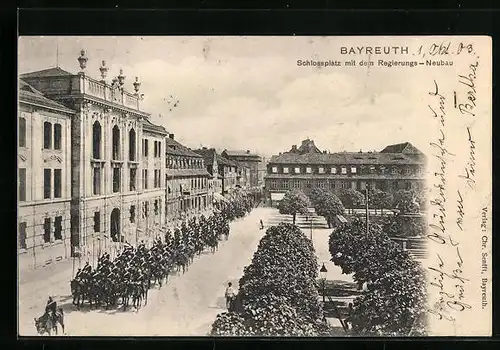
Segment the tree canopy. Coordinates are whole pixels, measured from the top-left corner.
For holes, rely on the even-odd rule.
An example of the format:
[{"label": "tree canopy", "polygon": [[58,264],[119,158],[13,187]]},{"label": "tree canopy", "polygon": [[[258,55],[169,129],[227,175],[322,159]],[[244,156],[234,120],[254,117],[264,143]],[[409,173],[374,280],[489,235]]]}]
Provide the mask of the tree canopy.
[{"label": "tree canopy", "polygon": [[323,316],[323,311],[318,299],[319,295],[317,290],[316,281],[318,270],[318,264],[311,241],[307,238],[297,226],[289,224],[281,224],[269,228],[260,242],[257,250],[254,254],[251,264],[244,269],[244,274],[239,282],[240,287],[238,297],[241,301],[241,305],[236,310],[218,315],[212,327],[212,335],[232,336],[237,335],[280,336],[310,336],[327,335],[330,329]]},{"label": "tree canopy", "polygon": [[295,224],[296,216],[298,214],[307,214],[308,212],[309,201],[307,196],[303,192],[299,190],[289,190],[285,195],[279,204],[279,214],[293,215],[293,224]]}]

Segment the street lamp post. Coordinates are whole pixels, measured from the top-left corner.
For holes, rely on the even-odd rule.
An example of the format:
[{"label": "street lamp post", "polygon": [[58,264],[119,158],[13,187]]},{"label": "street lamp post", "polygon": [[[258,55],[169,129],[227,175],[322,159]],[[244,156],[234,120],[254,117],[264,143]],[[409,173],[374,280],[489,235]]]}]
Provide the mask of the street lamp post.
[{"label": "street lamp post", "polygon": [[323,300],[323,304],[325,303],[326,289],[326,276],[327,270],[324,263],[323,263],[321,268],[320,270],[320,274],[322,282],[322,290]]}]

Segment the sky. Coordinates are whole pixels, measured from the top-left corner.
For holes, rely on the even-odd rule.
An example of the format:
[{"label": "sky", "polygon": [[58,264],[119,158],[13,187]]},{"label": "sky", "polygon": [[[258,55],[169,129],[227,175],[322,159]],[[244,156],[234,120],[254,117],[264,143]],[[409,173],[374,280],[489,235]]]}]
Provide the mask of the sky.
[{"label": "sky", "polygon": [[[343,67],[299,67],[296,60],[325,60],[368,59],[367,56],[346,57],[340,54],[340,46],[383,45],[399,46],[408,44],[410,40],[401,38],[335,37],[111,37],[65,37],[20,37],[19,42],[19,74],[58,66],[72,73],[79,72],[78,57],[81,49],[85,49],[88,60],[86,74],[100,80],[99,67],[104,59],[109,67],[108,80],[118,75],[121,67],[126,78],[125,88],[133,92],[132,83],[137,75],[142,83],[141,91],[144,95],[142,110],[151,113],[152,122],[162,125],[181,142],[192,148],[203,146],[221,149],[248,150],[267,156],[286,151],[306,138],[313,139],[319,148],[333,152],[346,151],[380,151],[385,145],[409,141],[424,152],[429,147],[424,131],[427,126],[423,113],[428,114],[424,100],[433,79],[423,79],[417,68]],[[168,103],[179,100],[178,106],[172,109]],[[410,42],[412,47],[418,45],[418,38]],[[386,58],[400,59],[401,55]]]}]

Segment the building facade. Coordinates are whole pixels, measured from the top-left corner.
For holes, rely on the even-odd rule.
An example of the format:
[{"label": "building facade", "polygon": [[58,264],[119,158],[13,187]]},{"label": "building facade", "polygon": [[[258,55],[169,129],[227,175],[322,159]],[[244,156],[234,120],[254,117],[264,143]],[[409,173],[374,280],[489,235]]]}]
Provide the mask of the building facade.
[{"label": "building facade", "polygon": [[400,189],[425,189],[426,158],[424,154],[408,142],[389,146],[378,152],[350,152],[328,153],[317,148],[312,140],[303,140],[301,145],[298,149],[295,145],[288,151],[272,157],[268,162],[265,183],[266,198],[273,204],[279,202],[287,191],[291,189],[300,189],[307,194],[314,188],[321,188],[338,192],[344,189],[350,188],[362,191],[368,186],[389,192],[394,192]]},{"label": "building facade", "polygon": [[167,189],[166,193],[167,213],[167,220],[183,220],[192,215],[196,215],[211,209],[213,201],[213,191],[209,187],[209,182],[210,174],[208,173],[202,156],[194,152],[174,139],[174,134],[170,134],[166,141],[166,173]]},{"label": "building facade", "polygon": [[94,259],[105,251],[114,254],[124,242],[136,242],[150,235],[148,228],[150,221],[159,225],[165,224],[165,207],[164,203],[165,183],[162,179],[165,169],[161,150],[150,157],[149,152],[154,145],[164,150],[166,132],[163,128],[152,125],[148,120],[150,115],[142,110],[140,104],[142,99],[139,93],[140,83],[137,78],[129,85],[134,89],[134,93],[128,92],[125,87],[126,78],[122,72],[110,82],[106,80],[107,68],[103,60],[100,80],[91,78],[85,71],[88,59],[82,49],[79,59],[81,71],[76,75],[58,67],[20,75],[24,81],[39,91],[47,98],[75,111],[70,124],[70,141],[66,149],[70,154],[70,175],[71,181],[65,188],[71,194],[69,228],[71,232],[71,254]]},{"label": "building facade", "polygon": [[193,151],[203,157],[205,166],[209,175],[209,189],[213,194],[212,199],[212,203],[215,197],[221,196],[223,192],[222,187],[222,178],[219,174],[218,155],[215,149],[211,148],[204,147]]},{"label": "building facade", "polygon": [[220,155],[217,155],[218,176],[221,180],[222,184],[222,194],[223,196],[231,193],[235,190],[240,187],[240,175],[238,171],[238,164],[235,162],[224,157]]},{"label": "building facade", "polygon": [[44,97],[42,93],[22,80],[19,80],[18,135],[18,238],[19,268],[24,269],[47,265],[70,257],[70,248],[71,160],[71,119],[75,116],[75,111]]},{"label": "building facade", "polygon": [[251,153],[250,150],[243,151],[225,150],[220,154],[224,157],[233,161],[237,163],[239,173],[241,177],[240,182],[241,187],[247,188],[259,186],[259,165],[261,164],[262,160],[260,156],[256,154]]}]

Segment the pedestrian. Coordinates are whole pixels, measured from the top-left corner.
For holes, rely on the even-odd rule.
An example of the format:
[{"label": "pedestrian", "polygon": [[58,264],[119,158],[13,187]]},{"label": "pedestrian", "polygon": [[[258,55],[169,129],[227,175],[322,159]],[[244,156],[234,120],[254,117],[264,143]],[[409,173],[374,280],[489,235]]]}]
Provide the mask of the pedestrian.
[{"label": "pedestrian", "polygon": [[262,219],[260,219],[260,228],[261,230],[265,227],[264,226]]},{"label": "pedestrian", "polygon": [[225,292],[226,304],[227,309],[230,310],[232,305],[231,304],[235,297],[235,292],[231,282],[229,282]]},{"label": "pedestrian", "polygon": [[352,328],[352,320],[353,310],[353,304],[349,302],[347,312],[347,317],[344,321],[346,326],[346,329]]}]

